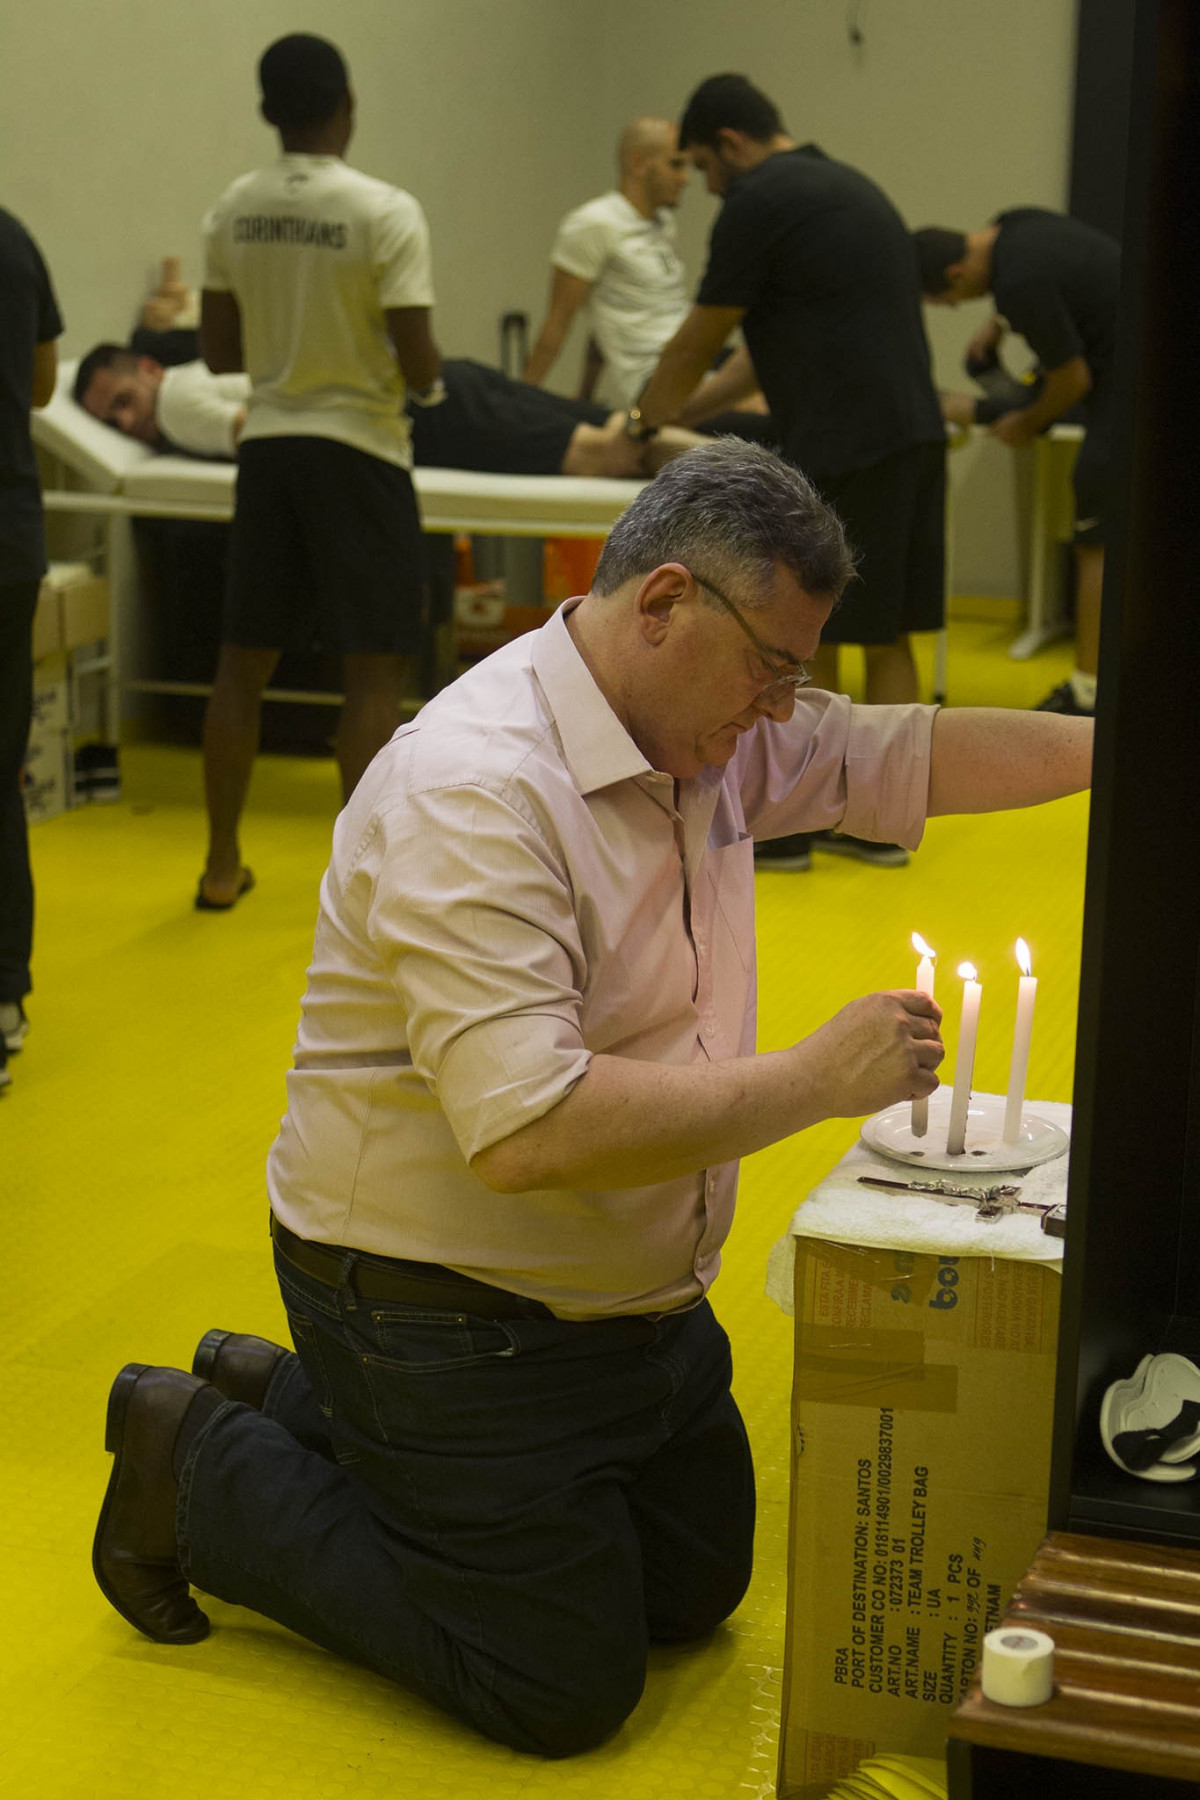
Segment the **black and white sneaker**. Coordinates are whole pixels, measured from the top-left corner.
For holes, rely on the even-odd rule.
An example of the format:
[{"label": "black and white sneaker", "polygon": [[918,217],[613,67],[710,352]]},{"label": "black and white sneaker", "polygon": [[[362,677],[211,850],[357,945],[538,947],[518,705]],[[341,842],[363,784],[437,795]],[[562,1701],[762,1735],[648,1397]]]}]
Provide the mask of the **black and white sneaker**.
[{"label": "black and white sneaker", "polygon": [[78,799],[100,802],[111,802],[121,799],[121,787],[118,746],[112,744],[90,742],[82,745],[75,751],[75,791]]},{"label": "black and white sneaker", "polygon": [[1094,708],[1084,706],[1079,703],[1069,679],[1050,692],[1033,710],[1043,711],[1070,716],[1094,717]]},{"label": "black and white sneaker", "polygon": [[815,848],[823,852],[852,857],[872,865],[882,867],[905,867],[910,860],[908,851],[894,843],[865,840],[848,834],[826,831],[814,835],[813,842]]},{"label": "black and white sneaker", "polygon": [[794,834],[756,843],[754,849],[754,859],[756,867],[775,872],[808,872],[812,865],[811,850],[812,834]]}]

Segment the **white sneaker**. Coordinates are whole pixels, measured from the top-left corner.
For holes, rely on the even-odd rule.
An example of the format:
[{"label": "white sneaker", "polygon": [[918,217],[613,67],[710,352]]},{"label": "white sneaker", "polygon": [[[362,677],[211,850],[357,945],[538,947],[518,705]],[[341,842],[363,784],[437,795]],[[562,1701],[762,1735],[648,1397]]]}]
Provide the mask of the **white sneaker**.
[{"label": "white sneaker", "polygon": [[0,1028],[7,1051],[11,1054],[20,1050],[29,1027],[21,1002],[17,1001],[0,1002]]}]

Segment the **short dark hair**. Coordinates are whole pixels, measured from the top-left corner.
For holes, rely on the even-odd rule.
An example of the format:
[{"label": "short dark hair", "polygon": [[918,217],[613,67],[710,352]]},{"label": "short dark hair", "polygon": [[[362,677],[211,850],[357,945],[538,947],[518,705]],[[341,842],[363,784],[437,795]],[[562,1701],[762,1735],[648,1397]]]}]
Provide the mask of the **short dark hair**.
[{"label": "short dark hair", "polygon": [[139,359],[137,353],[128,347],[111,343],[101,343],[92,349],[79,363],[72,390],[73,398],[77,404],[83,406],[87,392],[95,375],[101,371],[115,368],[124,369],[136,367]]},{"label": "short dark hair", "polygon": [[924,227],[913,233],[921,292],[928,297],[936,298],[943,294],[950,285],[947,274],[948,268],[962,261],[967,255],[967,238],[964,232],[941,227]]},{"label": "short dark hair", "polygon": [[775,104],[743,75],[728,73],[707,78],[693,93],[686,106],[679,126],[679,142],[682,149],[694,144],[712,148],[717,147],[719,131],[724,128],[741,131],[756,142],[765,142],[784,132],[785,127]]},{"label": "short dark hair", "polygon": [[800,472],[765,447],[732,437],[719,437],[670,461],[621,516],[607,538],[591,585],[594,594],[608,596],[628,581],[676,560],[691,569],[693,557],[705,573],[722,581],[747,576],[761,591],[745,604],[766,603],[776,564],[782,564],[809,594],[840,597],[854,572],[854,559],[838,517]]},{"label": "short dark hair", "polygon": [[318,127],[327,123],[348,91],[348,75],[344,60],[334,44],[312,34],[294,33],[275,41],[264,53],[257,68],[264,114],[270,123],[280,131]]}]

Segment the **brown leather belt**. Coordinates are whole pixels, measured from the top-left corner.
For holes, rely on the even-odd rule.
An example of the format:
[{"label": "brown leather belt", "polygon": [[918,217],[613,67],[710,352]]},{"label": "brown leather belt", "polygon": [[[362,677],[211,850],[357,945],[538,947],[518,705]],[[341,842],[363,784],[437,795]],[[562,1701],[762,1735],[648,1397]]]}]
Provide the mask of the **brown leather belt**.
[{"label": "brown leather belt", "polygon": [[280,1256],[297,1270],[334,1289],[343,1285],[343,1271],[347,1256],[353,1257],[350,1285],[361,1297],[488,1318],[551,1318],[556,1316],[542,1303],[478,1281],[440,1265],[383,1257],[304,1239],[294,1234],[271,1214],[271,1235]]}]

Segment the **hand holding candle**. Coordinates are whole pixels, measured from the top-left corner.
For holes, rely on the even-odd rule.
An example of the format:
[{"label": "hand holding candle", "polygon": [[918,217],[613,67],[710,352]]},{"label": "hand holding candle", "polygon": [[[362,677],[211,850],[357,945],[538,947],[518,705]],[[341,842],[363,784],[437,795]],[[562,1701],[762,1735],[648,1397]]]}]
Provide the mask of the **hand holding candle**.
[{"label": "hand holding candle", "polygon": [[[918,991],[934,998],[936,952],[930,948],[919,934],[914,932],[911,937],[912,946],[920,956],[917,972],[916,987]],[[927,1096],[912,1100],[910,1127],[913,1137],[924,1137],[928,1129],[928,1101]]]},{"label": "hand holding candle", "polygon": [[1019,1143],[1021,1127],[1037,987],[1037,980],[1032,976],[1030,952],[1025,940],[1018,938],[1016,946],[1017,961],[1022,972],[1019,987],[1015,1030],[1002,1138],[1006,1144]]},{"label": "hand holding candle", "polygon": [[966,1124],[971,1091],[982,989],[974,965],[963,962],[957,972],[964,982],[960,1023],[947,1145],[947,1153],[953,1155],[964,1154]]}]

